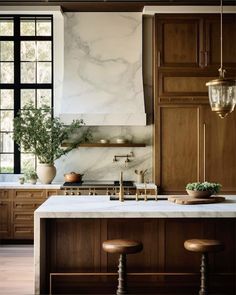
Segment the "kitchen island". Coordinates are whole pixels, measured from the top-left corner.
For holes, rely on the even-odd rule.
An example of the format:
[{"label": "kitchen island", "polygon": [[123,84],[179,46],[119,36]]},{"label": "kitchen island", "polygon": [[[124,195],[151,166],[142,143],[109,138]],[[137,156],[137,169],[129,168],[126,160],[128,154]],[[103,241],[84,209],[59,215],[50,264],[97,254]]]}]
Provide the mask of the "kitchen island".
[{"label": "kitchen island", "polygon": [[223,294],[235,294],[236,255],[235,251],[236,241],[236,196],[225,196],[227,200],[223,203],[203,205],[177,205],[166,200],[150,201],[128,201],[122,202],[109,200],[108,196],[76,196],[70,197],[52,196],[35,211],[34,217],[35,237],[35,294],[51,293],[56,294],[113,294],[116,288],[116,278],[117,256],[104,253],[101,247],[102,242],[107,239],[120,238],[128,238],[142,240],[145,249],[139,254],[128,257],[128,266],[130,290],[134,294],[156,294],[162,291],[168,291],[172,294],[192,294],[197,293],[199,281],[198,275],[200,259],[199,254],[187,252],[183,246],[184,240],[190,238],[216,238],[222,240],[226,246],[225,251],[211,256],[211,278],[212,288]]}]

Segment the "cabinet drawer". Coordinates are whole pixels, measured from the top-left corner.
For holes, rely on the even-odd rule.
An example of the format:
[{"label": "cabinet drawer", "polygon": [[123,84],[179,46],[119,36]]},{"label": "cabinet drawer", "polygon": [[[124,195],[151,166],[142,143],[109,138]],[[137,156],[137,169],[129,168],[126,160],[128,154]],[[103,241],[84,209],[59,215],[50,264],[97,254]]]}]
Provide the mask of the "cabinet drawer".
[{"label": "cabinet drawer", "polygon": [[15,198],[32,199],[45,199],[45,190],[15,190]]},{"label": "cabinet drawer", "polygon": [[9,191],[7,190],[0,190],[0,200],[9,199]]},{"label": "cabinet drawer", "polygon": [[33,211],[37,209],[42,203],[43,202],[26,202],[22,201],[18,200],[20,201],[14,201],[13,204],[13,209],[18,210],[29,210]]},{"label": "cabinet drawer", "polygon": [[27,225],[33,226],[33,223],[34,217],[33,213],[29,212],[14,212],[13,216],[13,220],[14,224],[20,223],[24,223],[27,222]]},{"label": "cabinet drawer", "polygon": [[208,102],[208,90],[205,84],[209,81],[215,79],[214,75],[208,75],[206,72],[204,77],[202,73],[192,72],[159,72],[159,81],[157,82],[159,86],[158,89],[158,96],[162,98],[162,102],[165,98],[167,99],[175,97],[175,101],[177,101],[176,97],[177,98],[185,98],[189,102],[192,100],[205,98]]},{"label": "cabinet drawer", "polygon": [[24,238],[33,239],[33,232],[34,234],[33,226],[27,225],[14,225],[14,237],[17,238]]}]

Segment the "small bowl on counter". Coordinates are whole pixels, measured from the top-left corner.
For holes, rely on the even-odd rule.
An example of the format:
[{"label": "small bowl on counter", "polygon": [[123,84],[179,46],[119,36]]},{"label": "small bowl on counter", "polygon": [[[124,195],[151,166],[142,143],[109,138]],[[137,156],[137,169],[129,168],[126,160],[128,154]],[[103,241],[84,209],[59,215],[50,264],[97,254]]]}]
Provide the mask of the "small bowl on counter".
[{"label": "small bowl on counter", "polygon": [[127,143],[127,140],[124,138],[116,138],[115,142],[116,140],[116,143],[121,144]]},{"label": "small bowl on counter", "polygon": [[83,174],[76,173],[74,172],[69,172],[71,173],[64,174],[64,178],[65,182],[73,182],[71,183],[77,182],[81,182],[82,180]]},{"label": "small bowl on counter", "polygon": [[100,138],[99,143],[104,144],[110,143],[109,142],[109,140],[107,139],[101,139]]}]

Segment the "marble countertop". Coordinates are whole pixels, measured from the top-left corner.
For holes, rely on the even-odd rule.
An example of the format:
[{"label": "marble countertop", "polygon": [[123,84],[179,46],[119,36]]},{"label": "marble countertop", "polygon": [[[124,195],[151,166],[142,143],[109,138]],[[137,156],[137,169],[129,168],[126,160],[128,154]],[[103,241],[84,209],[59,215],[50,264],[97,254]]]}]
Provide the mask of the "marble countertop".
[{"label": "marble countertop", "polygon": [[62,184],[63,183],[42,184],[40,183],[32,184],[28,183],[20,184],[17,182],[0,182],[0,189],[60,189],[60,188]]},{"label": "marble countertop", "polygon": [[[110,201],[108,196],[73,196],[69,197],[61,196],[52,196],[39,207],[35,212],[35,217],[38,218],[236,218],[236,195],[226,195],[226,201],[223,203],[210,204],[194,205],[180,205],[164,200],[143,202],[145,201],[127,201],[123,202],[115,201]],[[158,196],[161,197],[168,197],[166,196]]]},{"label": "marble countertop", "polygon": [[[39,183],[33,184],[28,183],[20,184],[18,183],[20,182],[0,182],[0,189],[60,189],[63,184],[61,181],[60,183],[44,184]],[[146,186],[147,189],[155,189],[156,187],[157,186],[153,183],[148,183]],[[135,183],[133,184],[139,189],[144,189],[145,187],[145,184]],[[111,183],[114,183],[114,181],[111,181]]]}]

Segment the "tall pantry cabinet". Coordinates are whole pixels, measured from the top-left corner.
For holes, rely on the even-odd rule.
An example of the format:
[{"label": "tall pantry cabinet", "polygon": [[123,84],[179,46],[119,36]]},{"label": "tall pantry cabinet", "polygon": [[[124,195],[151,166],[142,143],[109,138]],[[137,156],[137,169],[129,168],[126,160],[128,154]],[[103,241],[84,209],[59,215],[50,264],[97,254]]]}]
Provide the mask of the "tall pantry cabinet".
[{"label": "tall pantry cabinet", "polygon": [[[220,36],[219,15],[184,15],[172,14],[170,15],[156,15],[154,26],[154,92],[155,100],[154,113],[155,161],[154,168],[155,182],[159,184],[163,193],[184,193],[187,182],[203,181],[220,182],[223,186],[222,193],[236,193],[236,110],[225,118],[221,119],[210,111],[206,82],[218,76],[218,70],[220,62]],[[224,58],[228,76],[236,76],[236,15],[224,15],[223,22]]]}]

